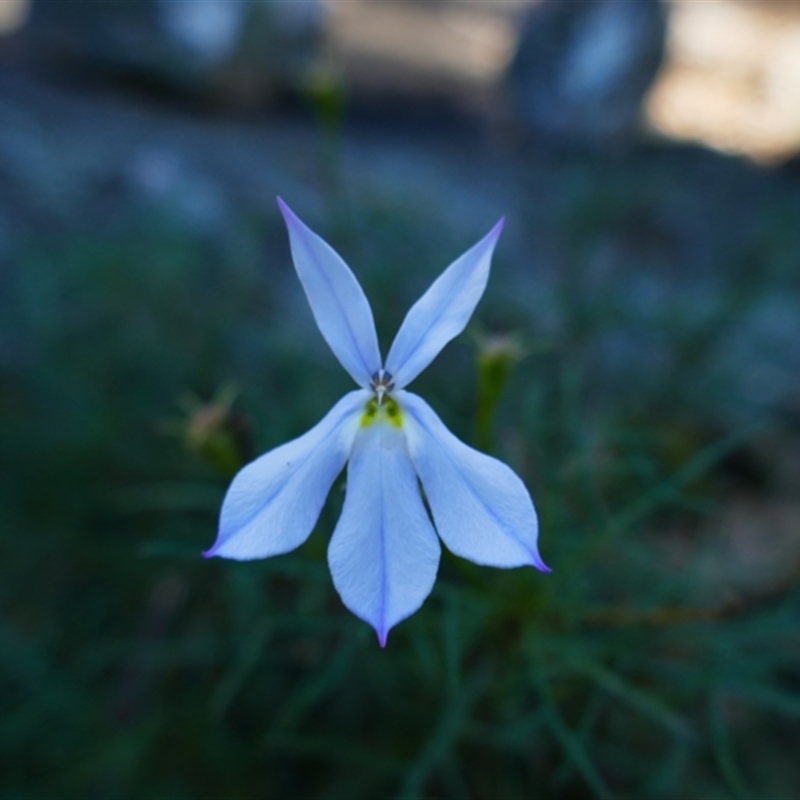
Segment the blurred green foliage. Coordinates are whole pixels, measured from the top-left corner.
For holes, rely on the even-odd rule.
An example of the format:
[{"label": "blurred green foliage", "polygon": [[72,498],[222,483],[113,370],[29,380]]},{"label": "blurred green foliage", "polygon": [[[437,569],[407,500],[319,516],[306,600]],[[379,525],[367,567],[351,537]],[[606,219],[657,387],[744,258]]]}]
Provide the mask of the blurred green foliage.
[{"label": "blurred green foliage", "polygon": [[[648,318],[619,302],[614,275],[601,291],[587,277],[588,262],[604,242],[635,271],[639,240],[658,236],[658,185],[581,162],[564,166],[565,194],[540,225],[554,224],[566,265],[555,296],[561,327],[549,331],[501,286],[515,266],[501,245],[489,292],[477,316],[494,334],[518,336],[528,356],[503,373],[504,393],[475,387],[475,347],[463,336],[421,377],[418,387],[457,435],[472,442],[477,402],[486,445],[494,422],[494,451],[524,476],[540,512],[542,553],[553,574],[483,569],[444,554],[436,589],[420,612],[394,630],[384,651],[369,628],[341,607],[327,571],[324,551],[342,503],[342,484],[336,485],[312,539],[296,553],[256,563],[205,562],[199,553],[211,544],[232,458],[249,420],[259,452],[301,434],[349,387],[347,377],[315,337],[278,219],[246,220],[222,242],[144,216],[119,230],[27,241],[5,273],[0,325],[5,346],[0,409],[2,565],[0,640],[0,793],[7,797],[189,798],[284,797],[346,798],[797,797],[800,781],[795,742],[800,729],[800,593],[791,578],[728,596],[710,596],[695,560],[706,550],[705,525],[730,500],[745,493],[770,498],[778,489],[734,467],[761,439],[797,436],[796,419],[765,407],[721,422],[715,397],[736,391],[722,382],[717,396],[691,378],[708,370],[715,343],[763,290],[786,277],[800,249],[797,221],[777,202],[745,236],[761,255],[757,274],[733,263],[717,309],[699,322],[674,308]],[[352,203],[352,218],[320,231],[343,252],[366,284],[385,346],[415,293],[470,241],[448,240],[426,214],[386,198],[366,197]],[[596,341],[620,320],[669,344],[677,359],[654,379],[643,374],[596,383]],[[187,391],[202,399],[184,408],[183,441],[169,434]],[[241,389],[239,399],[213,393],[229,380]],[[365,254],[381,271],[360,270]],[[423,264],[409,281],[408,263]]]}]

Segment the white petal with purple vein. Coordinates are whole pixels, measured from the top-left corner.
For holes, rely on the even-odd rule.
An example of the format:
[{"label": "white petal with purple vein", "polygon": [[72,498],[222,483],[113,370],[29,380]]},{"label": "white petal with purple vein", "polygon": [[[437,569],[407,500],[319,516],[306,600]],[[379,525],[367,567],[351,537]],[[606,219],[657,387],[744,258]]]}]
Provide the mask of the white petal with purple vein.
[{"label": "white petal with purple vein", "polygon": [[440,545],[422,502],[418,482],[409,458],[403,430],[391,422],[380,419],[363,428],[356,438],[348,468],[347,488],[342,514],[330,542],[328,557],[334,584],[347,608],[374,627],[383,646],[392,627],[416,611],[431,591],[435,581],[440,555]]},{"label": "white petal with purple vein", "polygon": [[447,268],[408,312],[392,345],[386,361],[386,370],[392,375],[397,388],[402,389],[424,370],[448,342],[463,331],[484,292],[488,279],[492,255],[504,223],[502,218],[486,236]]},{"label": "white petal with purple vein", "polygon": [[529,493],[520,478],[505,464],[469,447],[452,434],[426,402],[412,393],[403,391],[395,393],[395,398],[403,410],[406,435],[411,459],[420,478],[440,537],[453,553],[481,565],[501,567],[534,566],[543,571],[549,571],[539,555],[537,546],[538,530],[537,518]]},{"label": "white petal with purple vein", "polygon": [[365,294],[351,270],[339,255],[320,237],[311,231],[279,197],[278,203],[287,225],[294,264],[320,331],[342,365],[360,386],[368,389],[372,377],[381,367],[381,360],[372,312]]},{"label": "white petal with purple vein", "polygon": [[346,394],[318,424],[304,435],[265,454],[242,469],[235,477],[224,499],[217,542],[205,555],[244,560],[263,558],[288,552],[302,544],[312,532],[333,482],[341,472],[350,454],[364,408],[371,395],[362,389]]}]

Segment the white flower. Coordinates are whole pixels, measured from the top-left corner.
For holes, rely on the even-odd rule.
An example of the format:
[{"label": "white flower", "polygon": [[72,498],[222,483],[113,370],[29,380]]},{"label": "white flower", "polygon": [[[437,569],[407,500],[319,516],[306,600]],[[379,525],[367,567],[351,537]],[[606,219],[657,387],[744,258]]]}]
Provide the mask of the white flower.
[{"label": "white flower", "polygon": [[[278,199],[288,228],[294,264],[323,337],[361,389],[346,394],[317,425],[306,434],[261,456],[238,472],[224,499],[217,542],[205,555],[247,560],[279,555],[299,547],[311,534],[332,484],[348,463],[347,487],[342,513],[329,544],[328,559],[334,584],[345,606],[376,629],[382,647],[392,627],[418,610],[434,585],[440,557],[439,536],[453,553],[481,565],[507,568],[528,565],[549,572],[537,550],[538,525],[534,507],[523,482],[508,466],[465,445],[450,432],[424,399],[403,389],[464,329],[486,287],[492,254],[503,225],[502,219],[484,238],[450,265],[409,311],[382,365],[371,307],[354,275],[339,255]],[[424,505],[418,481],[422,483],[432,518]]]}]

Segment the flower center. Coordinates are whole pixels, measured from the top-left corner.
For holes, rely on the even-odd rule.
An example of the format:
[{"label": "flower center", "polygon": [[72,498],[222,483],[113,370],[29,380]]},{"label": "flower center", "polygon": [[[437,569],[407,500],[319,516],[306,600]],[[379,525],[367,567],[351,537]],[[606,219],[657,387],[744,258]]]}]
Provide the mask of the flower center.
[{"label": "flower center", "polygon": [[383,404],[384,396],[389,395],[394,388],[394,381],[392,375],[384,369],[380,369],[372,376],[371,383],[371,388],[376,394],[378,407]]},{"label": "flower center", "polygon": [[403,428],[403,417],[401,408],[397,402],[391,396],[387,396],[383,405],[379,405],[376,397],[371,398],[365,406],[360,422],[361,428],[366,428],[377,422],[387,423],[397,428]]},{"label": "flower center", "polygon": [[391,393],[395,387],[392,375],[381,368],[372,377],[370,387],[375,394],[366,404],[361,421],[361,427],[367,427],[377,421],[387,422],[398,428],[402,428],[402,414],[399,404],[392,398]]}]

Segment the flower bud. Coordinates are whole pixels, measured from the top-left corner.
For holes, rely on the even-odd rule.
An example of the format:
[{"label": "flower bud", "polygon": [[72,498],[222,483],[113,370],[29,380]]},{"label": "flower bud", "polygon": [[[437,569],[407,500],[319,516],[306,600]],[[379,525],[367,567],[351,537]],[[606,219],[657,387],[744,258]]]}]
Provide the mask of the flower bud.
[{"label": "flower bud", "polygon": [[478,346],[477,360],[478,378],[476,420],[478,448],[487,452],[492,449],[493,439],[493,419],[497,405],[515,364],[523,358],[527,353],[517,337],[512,334],[479,334],[477,338]]},{"label": "flower bud", "polygon": [[210,401],[205,403],[194,397],[188,399],[183,403],[187,414],[178,427],[179,433],[187,449],[201,458],[226,476],[232,476],[245,464],[252,460],[254,451],[250,426],[245,416],[231,407],[236,393],[230,386],[224,386],[219,388]]}]

